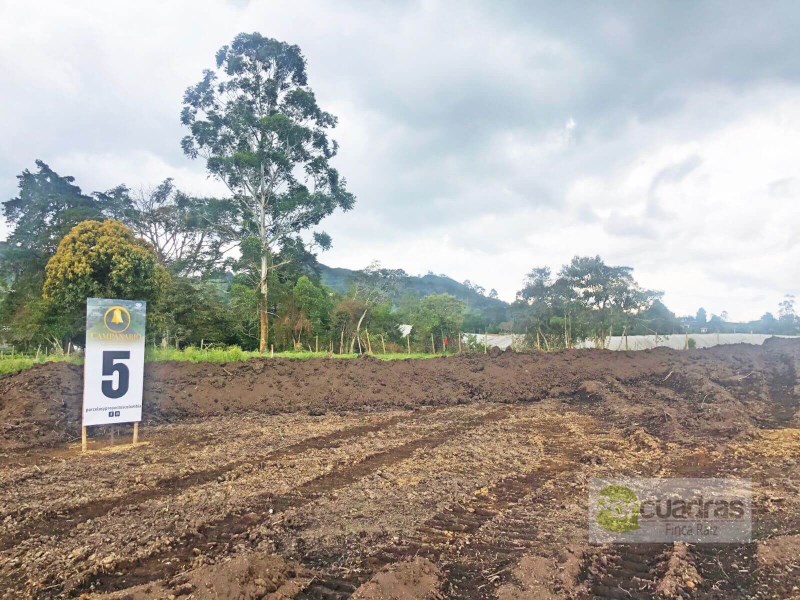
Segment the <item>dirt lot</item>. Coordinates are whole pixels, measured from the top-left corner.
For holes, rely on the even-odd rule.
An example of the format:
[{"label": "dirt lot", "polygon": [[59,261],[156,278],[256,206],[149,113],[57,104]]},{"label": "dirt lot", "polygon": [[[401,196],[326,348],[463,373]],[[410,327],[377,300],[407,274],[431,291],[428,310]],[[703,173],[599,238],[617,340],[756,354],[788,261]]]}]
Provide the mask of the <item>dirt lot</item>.
[{"label": "dirt lot", "polygon": [[[109,446],[107,435],[82,456],[76,447],[81,389],[81,367],[49,363],[0,381],[0,598],[291,598],[360,599],[487,598],[775,598],[800,597],[800,343],[770,339],[763,347],[739,345],[684,352],[663,349],[629,353],[588,350],[534,356],[509,353],[386,363],[375,360],[257,360],[227,365],[149,364],[145,384],[145,420],[140,447]],[[754,482],[754,543],[739,545],[592,545],[587,542],[587,486],[591,476],[741,476]],[[117,445],[131,431],[118,428]]]}]

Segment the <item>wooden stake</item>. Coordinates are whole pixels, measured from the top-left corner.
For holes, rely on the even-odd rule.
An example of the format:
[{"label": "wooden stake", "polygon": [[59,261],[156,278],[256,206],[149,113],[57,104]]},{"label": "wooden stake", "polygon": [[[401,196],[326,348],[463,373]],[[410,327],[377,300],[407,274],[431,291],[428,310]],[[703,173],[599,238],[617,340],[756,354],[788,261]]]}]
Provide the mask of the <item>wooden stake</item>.
[{"label": "wooden stake", "polygon": [[488,335],[485,329],[484,340],[484,353],[486,354],[488,351],[487,347],[488,343]]},{"label": "wooden stake", "polygon": [[458,343],[458,351],[460,355],[462,352],[462,334],[463,333],[459,332]]},{"label": "wooden stake", "polygon": [[82,440],[82,452],[86,452],[87,450],[88,443],[87,438],[87,428],[86,426],[82,426],[82,432],[81,430]]},{"label": "wooden stake", "polygon": [[139,422],[134,422],[133,429],[133,439],[132,446],[136,446],[138,442],[138,432]]},{"label": "wooden stake", "polygon": [[315,349],[318,354],[319,351],[319,336],[317,335],[315,339]]},{"label": "wooden stake", "polygon": [[407,354],[410,355],[410,332],[409,335],[406,336],[407,342],[407,348],[408,346]]},{"label": "wooden stake", "polygon": [[436,354],[436,351],[434,338],[433,334],[431,334],[432,348],[434,354]]},{"label": "wooden stake", "polygon": [[370,338],[368,330],[365,330],[367,345],[367,350],[369,354],[372,354],[372,351]]},{"label": "wooden stake", "polygon": [[386,350],[384,338],[383,334],[380,334],[381,344],[382,344],[383,354],[386,354]]},{"label": "wooden stake", "polygon": [[270,346],[270,357],[273,358],[274,356],[274,346],[272,343]]}]

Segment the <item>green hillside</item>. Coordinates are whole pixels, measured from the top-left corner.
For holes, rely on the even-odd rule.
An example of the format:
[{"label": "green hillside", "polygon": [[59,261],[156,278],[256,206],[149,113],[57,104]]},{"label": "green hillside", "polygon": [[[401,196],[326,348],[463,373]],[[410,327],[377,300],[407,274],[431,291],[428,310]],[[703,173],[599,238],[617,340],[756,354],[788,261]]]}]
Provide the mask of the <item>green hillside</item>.
[{"label": "green hillside", "polygon": [[[399,280],[394,300],[399,303],[402,298],[410,294],[420,297],[436,294],[449,294],[465,302],[468,312],[464,325],[464,331],[497,331],[500,323],[508,320],[509,305],[502,300],[484,295],[475,289],[446,276],[430,273],[420,276],[407,275]],[[340,293],[346,293],[356,276],[357,271],[344,268],[337,268],[319,264],[317,269],[322,283]]]}]

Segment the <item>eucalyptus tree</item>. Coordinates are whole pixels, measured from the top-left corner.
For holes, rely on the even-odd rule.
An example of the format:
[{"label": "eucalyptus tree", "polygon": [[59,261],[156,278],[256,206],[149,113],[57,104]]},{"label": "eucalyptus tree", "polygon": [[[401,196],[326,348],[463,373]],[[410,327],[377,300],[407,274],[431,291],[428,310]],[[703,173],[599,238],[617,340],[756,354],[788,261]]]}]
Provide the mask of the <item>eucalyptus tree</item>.
[{"label": "eucalyptus tree", "polygon": [[[337,122],[336,117],[320,108],[307,82],[306,61],[298,47],[253,33],[243,33],[217,52],[215,69],[205,71],[202,80],[185,91],[181,121],[191,132],[182,141],[183,151],[191,158],[204,157],[208,172],[226,185],[241,206],[241,238],[254,238],[258,245],[259,347],[262,352],[266,350],[269,331],[269,279],[271,272],[287,262],[273,260],[285,242],[317,224],[337,209],[350,210],[356,199],[347,191],[345,179],[329,163],[338,151],[338,144],[327,135]],[[310,244],[323,249],[330,247],[330,236],[316,231]]]}]

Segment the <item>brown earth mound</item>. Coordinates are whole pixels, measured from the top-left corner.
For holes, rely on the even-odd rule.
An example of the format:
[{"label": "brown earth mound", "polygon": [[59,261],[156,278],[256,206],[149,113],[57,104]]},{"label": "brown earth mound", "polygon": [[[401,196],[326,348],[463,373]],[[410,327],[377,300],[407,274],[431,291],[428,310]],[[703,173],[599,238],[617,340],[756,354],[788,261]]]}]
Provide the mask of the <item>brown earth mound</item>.
[{"label": "brown earth mound", "polygon": [[[379,598],[486,600],[625,598],[790,598],[800,594],[800,450],[798,364],[800,343],[777,340],[762,347],[732,346],[685,352],[664,350],[624,353],[582,351],[543,355],[497,354],[390,363],[373,360],[256,361],[224,365],[153,364],[147,367],[144,444],[111,444],[93,429],[88,453],[77,444],[44,447],[77,433],[82,369],[65,365],[48,365],[0,380],[0,424],[8,424],[0,451],[0,599],[37,598],[120,600],[216,598],[316,599]],[[596,477],[738,477],[752,482],[752,539],[732,544],[591,544],[587,535],[589,483]]]},{"label": "brown earth mound", "polygon": [[[755,423],[790,422],[797,410],[794,386],[800,358],[800,341],[772,338],[762,346],[739,344],[692,351],[677,351],[664,348],[635,352],[577,350],[548,354],[475,354],[425,360],[382,361],[366,357],[356,360],[326,359],[257,359],[230,364],[162,362],[145,365],[144,422],[157,423],[252,411],[269,414],[303,411],[318,415],[328,412],[363,411],[461,404],[482,401],[505,403],[535,402],[549,397],[568,398],[605,412],[632,418],[651,432],[670,439],[701,432],[729,437],[749,430]],[[79,437],[83,367],[60,363],[49,363],[0,379],[0,448],[21,448],[62,442]]]}]

